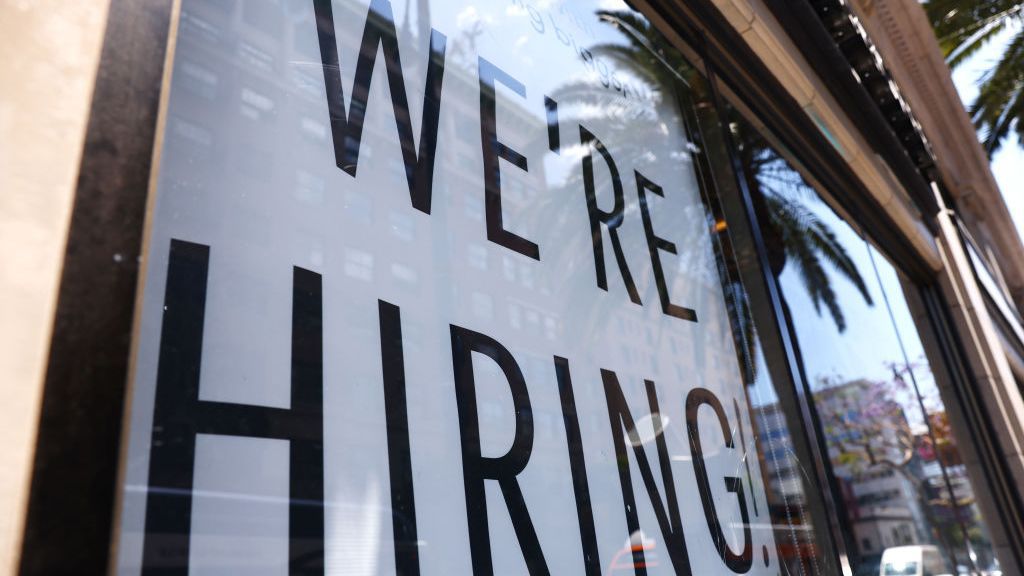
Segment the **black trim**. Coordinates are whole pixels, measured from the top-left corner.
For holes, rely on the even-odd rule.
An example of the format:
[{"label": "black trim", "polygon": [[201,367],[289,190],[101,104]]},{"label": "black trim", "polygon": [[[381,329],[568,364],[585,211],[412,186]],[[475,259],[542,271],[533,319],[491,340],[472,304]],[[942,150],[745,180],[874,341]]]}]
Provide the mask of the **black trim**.
[{"label": "black trim", "polygon": [[[764,338],[772,338],[786,364],[787,380],[776,382],[780,405],[787,414],[799,414],[799,421],[795,427],[787,420],[790,435],[795,444],[800,443],[798,454],[810,453],[809,461],[814,467],[810,474],[816,487],[816,495],[824,506],[826,517],[822,519],[820,510],[810,507],[816,525],[815,538],[817,545],[825,549],[825,540],[831,544],[832,561],[838,569],[842,569],[842,560],[851,544],[846,538],[851,535],[839,525],[839,519],[849,517],[842,503],[841,495],[837,492],[825,438],[819,432],[822,427],[803,367],[803,363],[793,324],[776,277],[772,274],[766,245],[754,206],[754,200],[746,180],[736,144],[730,131],[723,127],[723,136],[746,220],[745,227],[755,248],[759,274],[756,279],[744,278],[746,282],[753,283],[762,294],[750,296],[766,299],[759,305],[769,308],[770,314],[759,313],[755,308],[755,320]],[[709,82],[717,110],[722,110],[722,99],[717,86],[718,76],[709,70]],[[807,497],[812,499],[813,490],[807,490]],[[790,389],[783,388],[788,382]]]},{"label": "black trim", "polygon": [[[1024,542],[1024,508],[1010,472],[996,445],[997,434],[964,367],[962,347],[948,317],[948,306],[937,294],[935,273],[924,260],[799,105],[725,18],[709,2],[677,4],[653,0],[653,11],[681,37],[702,39],[701,54],[711,75],[720,78],[742,102],[781,141],[789,155],[811,171],[815,178],[904,275],[926,295],[932,328],[942,342],[946,370],[955,381],[959,401],[972,429],[968,449],[976,446],[988,479],[985,488],[993,490],[1000,508],[1000,521],[1012,542]],[[765,0],[775,11],[783,12],[807,9],[814,20],[801,20],[790,14],[779,20],[826,84],[840,87],[832,92],[843,109],[866,113],[857,120],[862,133],[878,151],[926,215],[925,224],[935,231],[936,202],[924,174],[918,172],[904,148],[892,148],[900,142],[864,89],[852,76],[850,65],[827,32],[812,10],[801,2],[790,3],[783,0]],[[804,430],[817,430],[818,416],[798,387]],[[789,322],[780,311],[772,293],[772,303],[780,325],[780,337],[784,342],[792,337],[784,326]],[[796,382],[802,381],[800,364],[790,356],[790,369]],[[817,474],[828,473],[829,463],[821,460]],[[1022,550],[1018,545],[1012,551],[1017,562],[1021,562]],[[827,454],[817,438],[817,454]],[[833,539],[839,551],[844,548],[844,541]],[[774,282],[769,273],[764,281],[771,286]],[[791,345],[787,345],[787,356],[792,354]],[[836,496],[825,499],[841,502]],[[760,322],[763,330],[771,325]],[[764,250],[758,238],[758,251]]]},{"label": "black trim", "polygon": [[112,0],[91,107],[72,214],[45,381],[20,564],[22,575],[102,574],[107,571],[110,557],[122,424],[145,215],[162,80],[174,0]]},{"label": "black trim", "polygon": [[986,479],[986,485],[995,503],[1010,548],[1018,567],[1024,566],[1024,550],[1021,545],[1024,541],[1024,503],[1010,467],[1002,453],[996,439],[999,437],[969,370],[964,346],[951,318],[949,304],[935,286],[924,286],[919,288],[931,327],[940,348],[946,374],[950,376],[957,399],[957,403],[970,431],[970,447],[974,449]]},{"label": "black trim", "polygon": [[[736,147],[720,113],[724,109],[716,75],[705,69],[709,102],[681,105],[690,135],[697,147],[707,153],[694,155],[705,203],[714,219],[725,219],[730,233],[721,236],[715,244],[718,261],[734,263],[748,300],[733,305],[748,306],[765,357],[769,359],[768,367],[797,459],[811,465],[806,471],[805,506],[813,526],[818,527],[806,539],[816,547],[816,555],[811,561],[816,567],[815,573],[841,573],[841,558],[844,554],[844,542],[837,540],[836,507],[830,497],[828,478],[829,462],[806,413],[807,403],[802,393],[799,351],[792,345],[795,341],[783,316],[778,284],[770,271],[764,239],[753,206],[753,199],[743,174]],[[706,38],[691,43],[701,61],[705,61]],[[730,313],[733,334],[743,334],[743,328]],[[751,359],[739,352],[739,362],[749,370]],[[736,279],[723,269],[723,284],[727,285]],[[698,112],[702,107],[715,110],[704,117]],[[747,385],[753,382],[753,375],[748,371],[745,376]],[[790,533],[797,548],[804,544],[796,542],[795,533]]]},{"label": "black trim", "polygon": [[989,291],[984,288],[979,281],[979,286],[989,315],[992,319],[998,331],[1000,331],[1006,340],[1007,346],[1011,347],[1014,354],[1023,359],[1024,359],[1024,343],[1018,338],[1014,329],[1007,318],[999,307],[996,301]]},{"label": "black trim", "polygon": [[[715,73],[771,131],[800,164],[812,167],[815,178],[866,233],[877,241],[883,252],[908,276],[921,283],[933,281],[934,273],[915,247],[901,232],[895,221],[878,202],[809,116],[768,68],[710,2],[674,3],[657,0],[651,5],[652,11],[685,39],[706,38],[704,55],[707,67]],[[845,70],[849,71],[849,64],[844,62]]]},{"label": "black trim", "polygon": [[[696,48],[705,62],[712,85],[722,81],[783,144],[789,157],[808,167],[815,178],[866,233],[878,241],[884,252],[909,276],[922,283],[934,281],[934,274],[888,214],[877,202],[842,157],[802,108],[729,23],[709,4],[689,3],[681,8],[652,7],[658,16],[684,38],[702,40]],[[827,513],[827,520],[814,519],[831,544],[836,567],[841,567],[847,549],[855,549],[855,543],[846,540],[853,536],[836,523],[848,517],[837,487],[828,479],[833,477],[819,417],[810,394],[789,316],[781,299],[777,281],[769,271],[764,241],[754,215],[752,200],[741,175],[744,171],[734,157],[733,166],[747,214],[746,222],[760,259],[761,278],[744,278],[764,292],[774,320],[756,319],[761,331],[776,340],[787,364],[788,380],[793,386],[787,409],[799,412],[799,423],[791,432],[795,436],[803,434],[812,455],[814,481]],[[720,90],[715,88],[717,106],[721,108]],[[728,142],[729,153],[735,156],[735,144]]]},{"label": "black trim", "polygon": [[[826,85],[842,109],[856,114],[857,126],[872,148],[880,154],[918,207],[925,215],[924,222],[934,232],[938,232],[934,217],[939,208],[928,182],[937,179],[930,150],[922,140],[912,117],[892,93],[883,69],[878,68],[869,47],[857,31],[841,3],[833,0],[819,0],[815,2],[821,15],[808,0],[764,0],[769,9],[819,77]],[[869,84],[889,109],[888,118],[865,84]],[[833,24],[833,33],[826,27],[825,20]],[[894,130],[894,126],[901,126],[900,135]],[[851,61],[859,64],[855,69]]]}]

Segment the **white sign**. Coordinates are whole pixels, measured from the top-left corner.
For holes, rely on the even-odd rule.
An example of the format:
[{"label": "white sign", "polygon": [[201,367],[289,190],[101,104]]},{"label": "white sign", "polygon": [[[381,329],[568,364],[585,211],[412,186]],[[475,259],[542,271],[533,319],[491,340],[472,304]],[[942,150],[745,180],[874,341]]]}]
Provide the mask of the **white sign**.
[{"label": "white sign", "polygon": [[685,123],[690,88],[657,52],[643,19],[627,11],[596,16],[597,5],[516,0],[469,5],[309,0],[234,3],[183,0],[148,249],[133,383],[118,554],[122,574],[778,574],[780,567],[708,216]]}]

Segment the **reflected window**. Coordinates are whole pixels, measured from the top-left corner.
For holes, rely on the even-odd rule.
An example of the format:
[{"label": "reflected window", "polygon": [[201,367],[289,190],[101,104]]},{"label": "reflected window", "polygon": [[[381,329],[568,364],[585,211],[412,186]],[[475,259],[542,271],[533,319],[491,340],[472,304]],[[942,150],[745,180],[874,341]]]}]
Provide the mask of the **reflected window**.
[{"label": "reflected window", "polygon": [[345,214],[355,219],[364,224],[370,224],[373,220],[373,202],[365,195],[351,191],[346,194],[344,208]]},{"label": "reflected window", "polygon": [[195,11],[182,8],[179,26],[179,36],[185,38],[202,46],[215,46],[219,44],[225,32],[222,27],[201,16]]},{"label": "reflected window", "polygon": [[465,214],[471,219],[477,221],[482,221],[483,219],[484,209],[481,200],[476,196],[467,194],[462,197],[464,210]]},{"label": "reflected window", "polygon": [[326,185],[324,179],[306,170],[300,169],[295,172],[295,181],[294,194],[297,201],[310,206],[318,206],[323,205]]},{"label": "reflected window", "polygon": [[395,237],[408,242],[414,240],[415,234],[415,222],[409,214],[397,212],[391,212],[388,218],[392,233]]},{"label": "reflected window", "polygon": [[488,257],[487,250],[484,246],[477,244],[469,244],[466,248],[467,259],[470,266],[479,270],[487,270],[488,266]]},{"label": "reflected window", "polygon": [[471,307],[474,315],[481,319],[489,319],[493,317],[493,299],[487,294],[479,292],[474,292],[471,297]]},{"label": "reflected window", "polygon": [[275,111],[276,103],[271,97],[252,88],[243,87],[240,92],[240,114],[253,120],[268,120],[274,115]]},{"label": "reflected window", "polygon": [[299,123],[304,136],[308,137],[313,141],[317,143],[325,142],[328,134],[327,128],[323,123],[304,116]]},{"label": "reflected window", "polygon": [[[237,52],[238,58],[243,67],[251,71],[270,73],[274,71],[274,57],[266,51],[248,42],[240,41],[238,45]],[[246,5],[252,4],[247,2]]]},{"label": "reflected window", "polygon": [[512,327],[516,329],[520,329],[522,325],[522,313],[518,304],[512,303],[509,307],[509,322]]},{"label": "reflected window", "polygon": [[178,72],[181,76],[182,85],[194,93],[208,100],[213,100],[216,98],[219,81],[218,76],[212,71],[207,68],[193,62],[186,61],[182,61],[179,66]]},{"label": "reflected window", "polygon": [[512,257],[505,255],[502,260],[503,264],[502,271],[503,269],[503,275],[506,280],[511,282],[515,281],[516,275],[516,268],[514,259]]},{"label": "reflected window", "polygon": [[345,258],[344,271],[347,276],[360,280],[367,281],[371,281],[373,277],[374,259],[372,254],[353,248],[347,248],[345,252]]},{"label": "reflected window", "polygon": [[392,275],[401,282],[411,285],[416,285],[419,276],[415,270],[408,266],[395,263],[397,264],[392,264],[391,269]]},{"label": "reflected window", "polygon": [[172,118],[170,122],[172,135],[185,141],[192,146],[201,149],[211,149],[213,142],[213,137],[210,131],[205,129],[200,126],[179,118]]},{"label": "reflected window", "polygon": [[281,33],[286,15],[283,9],[282,0],[248,0],[242,3],[243,9],[242,14],[244,23],[264,33],[273,38],[278,38]]}]

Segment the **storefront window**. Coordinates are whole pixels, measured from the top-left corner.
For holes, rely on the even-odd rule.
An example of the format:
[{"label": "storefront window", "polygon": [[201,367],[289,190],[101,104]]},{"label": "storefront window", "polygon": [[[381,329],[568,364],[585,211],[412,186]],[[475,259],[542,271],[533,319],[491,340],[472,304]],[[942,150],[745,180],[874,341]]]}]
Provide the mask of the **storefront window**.
[{"label": "storefront window", "polygon": [[735,252],[743,237],[733,235],[717,186],[736,186],[705,79],[637,13],[617,3],[312,1],[263,3],[182,1],[147,249],[132,380],[118,538],[118,573],[374,574],[551,573],[836,574],[823,514],[788,383],[772,377]]},{"label": "storefront window", "polygon": [[840,216],[769,142],[734,112],[731,124],[773,271],[779,282],[784,309],[795,331],[799,362],[808,385],[827,450],[854,574],[917,574],[920,566],[935,574],[995,569],[995,560],[960,451],[950,431],[949,418],[904,294],[907,284],[886,257]]}]

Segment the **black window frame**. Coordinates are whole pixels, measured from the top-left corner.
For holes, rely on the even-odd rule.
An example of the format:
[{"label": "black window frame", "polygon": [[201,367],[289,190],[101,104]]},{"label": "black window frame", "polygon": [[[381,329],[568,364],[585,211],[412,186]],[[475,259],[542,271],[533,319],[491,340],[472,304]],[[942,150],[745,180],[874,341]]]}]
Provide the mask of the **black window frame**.
[{"label": "black window frame", "polygon": [[[708,2],[678,3],[651,0],[649,8],[666,29],[702,39],[700,51],[713,84],[720,83],[740,106],[746,107],[814,178],[838,206],[907,279],[926,308],[929,326],[925,327],[940,349],[939,362],[932,368],[949,377],[956,394],[956,407],[969,427],[969,438],[957,438],[962,450],[976,452],[987,481],[978,489],[991,491],[1000,516],[986,521],[998,524],[1009,542],[1024,543],[1024,501],[1010,468],[999,449],[999,433],[985,413],[982,395],[968,369],[967,354],[951,312],[952,308],[942,292],[940,275],[951,273],[945,269],[936,274],[877,201],[830,142],[721,13]],[[843,93],[838,100],[851,109],[862,110],[851,90],[865,90],[838,79],[853,79],[849,63],[828,57],[839,47],[821,45],[823,37],[831,41],[808,1],[765,0],[768,9],[783,25],[796,29],[796,45],[811,63],[813,70]],[[801,366],[791,354],[795,335],[791,322],[785,322],[779,337],[787,345],[796,387],[805,430],[812,431],[818,481],[832,478],[823,434],[813,432],[822,430]],[[899,184],[910,192],[928,230],[938,231],[937,217],[943,206],[924,197],[921,190],[932,190],[933,196],[942,193],[941,184],[914,170],[901,170]],[[855,549],[852,532],[835,525],[835,521],[846,516],[834,482],[824,480],[822,486],[829,507],[835,545],[841,557],[847,549]],[[891,140],[897,137],[885,123],[866,120],[865,130],[874,142]],[[779,286],[769,272],[764,279],[778,318],[784,318],[778,302]],[[1019,566],[1024,555],[1024,545],[1019,544],[1010,548]],[[908,158],[888,154],[884,160],[902,165]],[[765,253],[763,239],[756,233],[755,243],[759,252]],[[737,163],[736,174],[743,173]]]}]

